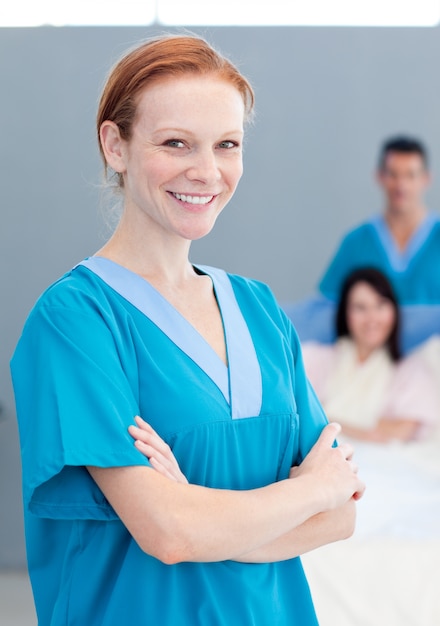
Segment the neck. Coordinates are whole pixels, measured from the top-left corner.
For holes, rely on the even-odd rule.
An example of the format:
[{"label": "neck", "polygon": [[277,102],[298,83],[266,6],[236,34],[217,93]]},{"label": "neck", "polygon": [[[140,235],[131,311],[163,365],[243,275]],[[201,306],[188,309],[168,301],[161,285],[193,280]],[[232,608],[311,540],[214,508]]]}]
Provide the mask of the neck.
[{"label": "neck", "polygon": [[366,361],[372,354],[378,350],[378,348],[372,348],[368,346],[363,345],[352,340],[354,344],[356,352],[356,355],[359,363],[362,363]]},{"label": "neck", "polygon": [[385,220],[398,247],[402,250],[404,250],[412,236],[426,217],[427,211],[423,205],[419,205],[407,211],[396,210],[391,207],[388,207],[385,212]]},{"label": "neck", "polygon": [[411,207],[409,210],[401,210],[388,206],[385,211],[385,219],[390,227],[403,228],[403,227],[416,229],[425,218],[427,214],[427,208],[422,204]]},{"label": "neck", "polygon": [[180,286],[189,278],[194,276],[194,271],[189,259],[189,251],[191,242],[180,237],[167,234],[154,229],[142,228],[126,219],[123,215],[118,226],[110,239],[96,254],[108,258],[145,278],[154,284],[158,284]]}]

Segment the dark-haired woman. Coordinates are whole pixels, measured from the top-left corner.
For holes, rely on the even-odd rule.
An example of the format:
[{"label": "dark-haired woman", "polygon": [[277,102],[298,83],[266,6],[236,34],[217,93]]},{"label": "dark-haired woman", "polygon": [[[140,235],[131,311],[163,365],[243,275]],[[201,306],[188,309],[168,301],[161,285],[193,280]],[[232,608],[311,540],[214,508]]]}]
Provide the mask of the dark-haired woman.
[{"label": "dark-haired woman", "polygon": [[303,346],[306,371],[330,420],[336,420],[343,425],[343,434],[360,439],[381,442],[393,440],[408,441],[423,437],[429,430],[429,426],[436,422],[438,409],[437,394],[431,370],[419,351],[401,359],[399,344],[399,308],[391,286],[383,273],[371,268],[362,268],[349,275],[342,288],[336,318],[337,342],[331,345],[307,343]]}]

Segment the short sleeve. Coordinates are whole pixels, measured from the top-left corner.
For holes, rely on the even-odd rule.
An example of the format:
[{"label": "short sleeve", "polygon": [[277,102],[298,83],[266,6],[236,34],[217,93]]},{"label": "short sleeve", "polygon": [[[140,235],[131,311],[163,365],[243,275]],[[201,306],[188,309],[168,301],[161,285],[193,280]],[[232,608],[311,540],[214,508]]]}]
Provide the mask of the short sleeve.
[{"label": "short sleeve", "polygon": [[27,322],[11,363],[22,452],[24,501],[30,512],[43,517],[66,519],[80,518],[97,519],[114,519],[116,515],[84,466],[110,467],[134,465],[149,465],[148,461],[135,447],[127,429],[139,411],[135,383],[136,378],[127,364],[131,361],[123,351],[123,343],[97,310],[83,311],[78,307],[47,306],[43,303],[36,306]]}]

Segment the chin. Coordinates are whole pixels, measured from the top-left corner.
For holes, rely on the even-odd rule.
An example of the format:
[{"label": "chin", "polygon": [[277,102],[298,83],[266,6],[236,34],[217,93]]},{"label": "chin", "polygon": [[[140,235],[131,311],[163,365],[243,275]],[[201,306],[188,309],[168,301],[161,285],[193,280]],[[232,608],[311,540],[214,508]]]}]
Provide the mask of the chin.
[{"label": "chin", "polygon": [[414,205],[413,203],[409,202],[407,201],[409,200],[399,200],[393,203],[393,210],[398,213],[404,213],[412,209]]},{"label": "chin", "polygon": [[370,342],[370,343],[369,347],[371,351],[375,351],[384,347],[385,343],[386,342],[378,341],[373,341],[375,342]]},{"label": "chin", "polygon": [[207,220],[202,223],[199,223],[188,225],[184,228],[181,229],[179,234],[184,238],[191,241],[195,241],[201,239],[207,235],[212,231],[215,224],[216,218],[215,219]]}]

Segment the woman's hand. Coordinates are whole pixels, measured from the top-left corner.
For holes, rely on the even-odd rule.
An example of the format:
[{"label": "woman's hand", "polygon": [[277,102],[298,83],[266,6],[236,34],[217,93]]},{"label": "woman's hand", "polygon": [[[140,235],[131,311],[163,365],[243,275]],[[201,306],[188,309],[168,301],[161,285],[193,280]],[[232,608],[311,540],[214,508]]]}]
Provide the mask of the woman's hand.
[{"label": "woman's hand", "polygon": [[309,475],[321,484],[328,502],[328,508],[332,509],[341,506],[351,499],[357,500],[361,498],[365,489],[365,484],[357,477],[358,468],[352,460],[353,454],[353,447],[348,443],[343,443],[334,448],[335,438],[341,430],[341,426],[336,423],[331,423],[324,428],[318,440],[300,465],[292,468],[290,472],[290,478]]},{"label": "woman's hand", "polygon": [[[341,429],[340,424],[332,423],[324,428],[318,440],[300,466],[293,467],[290,472],[290,478],[307,475],[312,475],[323,487],[330,502],[329,509],[342,505],[351,498],[357,500],[362,497],[365,487],[363,483],[357,476],[357,466],[352,462],[353,448],[349,443],[343,443],[333,448],[334,441]],[[181,470],[170,448],[149,424],[140,417],[135,416],[136,426],[130,426],[129,431],[139,451],[148,458],[153,468],[163,475],[179,483],[187,484],[188,482]]]},{"label": "woman's hand", "polygon": [[140,417],[135,417],[136,426],[133,425],[128,428],[130,434],[135,440],[135,445],[140,452],[148,458],[153,468],[163,475],[179,483],[188,484],[187,479],[181,471],[177,462],[170,448],[151,426]]}]

